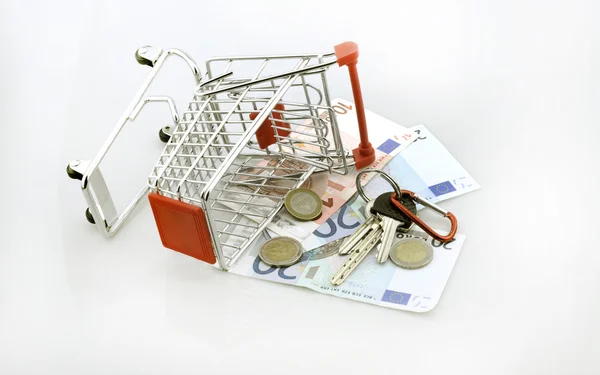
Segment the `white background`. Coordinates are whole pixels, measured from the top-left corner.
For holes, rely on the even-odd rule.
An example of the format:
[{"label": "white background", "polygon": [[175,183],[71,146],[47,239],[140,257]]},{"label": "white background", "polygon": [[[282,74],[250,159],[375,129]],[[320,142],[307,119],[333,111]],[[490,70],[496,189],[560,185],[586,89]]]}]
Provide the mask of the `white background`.
[{"label": "white background", "polygon": [[[600,93],[600,3],[593,1],[396,1],[392,2],[262,1],[30,1],[15,1],[0,4],[1,78],[2,167],[0,277],[0,374],[100,374],[327,373],[598,374],[600,370],[600,252],[598,248],[598,177]],[[356,40],[361,50],[359,69],[367,108],[405,126],[425,123],[484,188],[442,204],[460,219],[460,232],[467,235],[466,243],[439,305],[428,314],[407,313],[322,295],[311,291],[228,274],[162,247],[148,206],[145,202],[117,236],[107,241],[84,219],[85,204],[76,181],[67,179],[64,169],[70,160],[92,158],[141,84],[149,68],[137,65],[132,55],[143,44],[182,48],[200,62],[217,55],[311,52],[328,51],[343,40]],[[167,120],[165,108],[157,104],[129,128],[106,165],[106,174],[117,199],[124,202],[143,183],[161,148],[155,133]],[[184,65],[176,61],[157,87],[184,104],[194,86]],[[331,94],[351,99],[346,72],[332,69]]]}]

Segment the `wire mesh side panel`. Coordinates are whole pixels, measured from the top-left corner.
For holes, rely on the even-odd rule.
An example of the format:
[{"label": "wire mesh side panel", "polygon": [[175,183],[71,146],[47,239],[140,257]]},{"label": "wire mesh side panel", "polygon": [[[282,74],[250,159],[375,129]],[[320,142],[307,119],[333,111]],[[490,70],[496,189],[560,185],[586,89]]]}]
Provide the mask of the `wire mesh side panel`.
[{"label": "wire mesh side panel", "polygon": [[[323,55],[290,56],[219,59],[207,62],[208,75],[198,87],[193,98],[165,147],[149,178],[149,185],[160,194],[202,207],[206,216],[212,241],[220,267],[227,269],[232,266],[250,244],[270,222],[282,206],[285,196],[290,190],[301,186],[316,169],[333,170],[336,161],[347,169],[345,156],[328,94],[324,68],[314,69],[298,73],[285,74],[323,61]],[[265,128],[273,139],[266,147],[258,134]],[[214,77],[211,70],[217,62],[222,63],[222,71]],[[274,75],[278,77],[247,85],[251,81]],[[236,89],[226,89],[236,85]]]},{"label": "wire mesh side panel", "polygon": [[219,168],[222,161],[227,155],[226,145],[221,141],[226,134],[221,134],[217,129],[218,124],[211,113],[203,113],[204,109],[211,103],[199,101],[195,96],[188,108],[183,114],[181,120],[173,130],[173,133],[154,167],[149,180],[150,186],[156,189],[161,194],[176,199],[182,199],[194,204],[201,205],[200,194],[202,188]]},{"label": "wire mesh side panel", "polygon": [[[227,96],[232,99],[244,94],[244,102],[251,103],[254,111],[259,111],[276,98],[277,103],[274,109],[270,111],[266,122],[271,128],[270,133],[275,135],[274,142],[264,150],[268,153],[293,158],[318,168],[340,173],[347,173],[346,157],[347,153],[343,147],[337,124],[336,115],[332,108],[328,88],[326,74],[328,67],[336,62],[331,54],[314,54],[312,55],[214,58],[207,62],[208,75],[225,76],[215,84],[217,89],[235,88],[227,92]],[[255,149],[259,147],[260,142],[256,139],[249,146]],[[210,85],[202,88],[204,92],[214,90]]]},{"label": "wire mesh side panel", "polygon": [[[252,104],[243,101],[241,96],[233,100],[214,97],[194,96],[180,122],[174,129],[171,138],[165,147],[150,175],[148,184],[160,194],[202,207],[206,215],[213,244],[220,267],[227,269],[232,266],[248,246],[270,222],[282,205],[285,195],[290,190],[300,186],[314,172],[314,167],[296,160],[290,160],[278,155],[271,155],[257,147],[255,141],[251,140],[239,147],[243,137],[248,135],[248,129],[253,122],[249,115],[254,112]],[[218,178],[213,188],[207,190],[207,186]],[[242,151],[236,154],[231,152],[236,148]]]},{"label": "wire mesh side panel", "polygon": [[213,239],[217,239],[218,245],[222,251],[226,268],[234,264],[251,242],[263,231],[283,205],[284,197],[290,190],[300,187],[315,169],[310,166],[295,160],[273,156],[260,157],[252,156],[243,156],[236,159],[227,172],[225,176],[212,191],[207,201],[210,225],[213,235]]}]

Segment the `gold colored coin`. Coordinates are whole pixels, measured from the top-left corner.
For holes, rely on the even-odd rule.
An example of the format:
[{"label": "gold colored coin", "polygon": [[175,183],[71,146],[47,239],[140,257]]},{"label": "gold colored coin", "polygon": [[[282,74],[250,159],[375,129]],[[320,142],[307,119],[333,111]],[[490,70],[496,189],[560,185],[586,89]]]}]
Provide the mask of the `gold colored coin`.
[{"label": "gold colored coin", "polygon": [[394,244],[390,252],[390,259],[399,267],[407,269],[414,269],[421,268],[430,263],[433,258],[433,249],[430,244],[421,239],[415,238],[409,238],[407,239],[401,240]]},{"label": "gold colored coin", "polygon": [[274,266],[289,266],[295,264],[301,257],[303,253],[303,249],[300,242],[290,237],[277,237],[267,241],[260,247],[259,256],[264,263]]},{"label": "gold colored coin", "polygon": [[284,203],[285,207],[292,216],[300,220],[304,220],[306,221],[315,219],[322,213],[322,202],[319,196],[311,190],[303,188],[299,188],[291,191],[287,194]]}]

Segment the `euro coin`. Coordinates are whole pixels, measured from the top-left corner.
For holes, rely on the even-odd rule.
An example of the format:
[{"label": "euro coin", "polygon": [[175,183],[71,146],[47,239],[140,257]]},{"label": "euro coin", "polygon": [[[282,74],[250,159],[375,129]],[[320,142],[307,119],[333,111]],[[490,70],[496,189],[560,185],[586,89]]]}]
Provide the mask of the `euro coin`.
[{"label": "euro coin", "polygon": [[389,255],[393,263],[402,268],[409,269],[416,269],[421,268],[430,263],[433,258],[433,249],[430,244],[421,239],[415,238],[409,238],[398,241],[393,245]]},{"label": "euro coin", "polygon": [[285,207],[292,216],[300,220],[307,221],[317,218],[322,213],[322,202],[319,196],[311,190],[303,188],[299,188],[291,191],[287,194],[284,203]]},{"label": "euro coin", "polygon": [[277,267],[290,266],[294,264],[302,257],[303,251],[302,245],[296,239],[289,237],[276,237],[264,242],[260,249],[259,254],[260,259],[266,264]]}]

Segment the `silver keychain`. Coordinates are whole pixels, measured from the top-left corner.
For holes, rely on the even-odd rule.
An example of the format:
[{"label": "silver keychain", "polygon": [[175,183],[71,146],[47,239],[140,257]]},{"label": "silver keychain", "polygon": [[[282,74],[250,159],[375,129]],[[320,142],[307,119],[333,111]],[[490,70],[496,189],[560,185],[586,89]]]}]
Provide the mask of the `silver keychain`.
[{"label": "silver keychain", "polygon": [[[405,223],[396,219],[395,210],[385,215],[379,213],[370,215],[367,219],[346,241],[340,248],[339,253],[341,255],[351,254],[344,264],[336,271],[331,279],[331,283],[337,286],[344,282],[347,278],[367,256],[371,251],[379,245],[379,249],[377,255],[377,261],[381,263],[385,262],[389,255],[389,250],[395,238],[396,228],[400,225]],[[395,193],[401,197],[401,188],[393,178],[383,171],[371,169],[365,169],[357,174],[356,179],[356,185],[358,194],[366,201],[369,210],[379,201],[381,205],[381,199],[372,200],[366,195],[362,187],[361,180],[362,176],[367,173],[379,173],[393,188]],[[386,207],[382,207],[381,212],[385,212]]]}]

